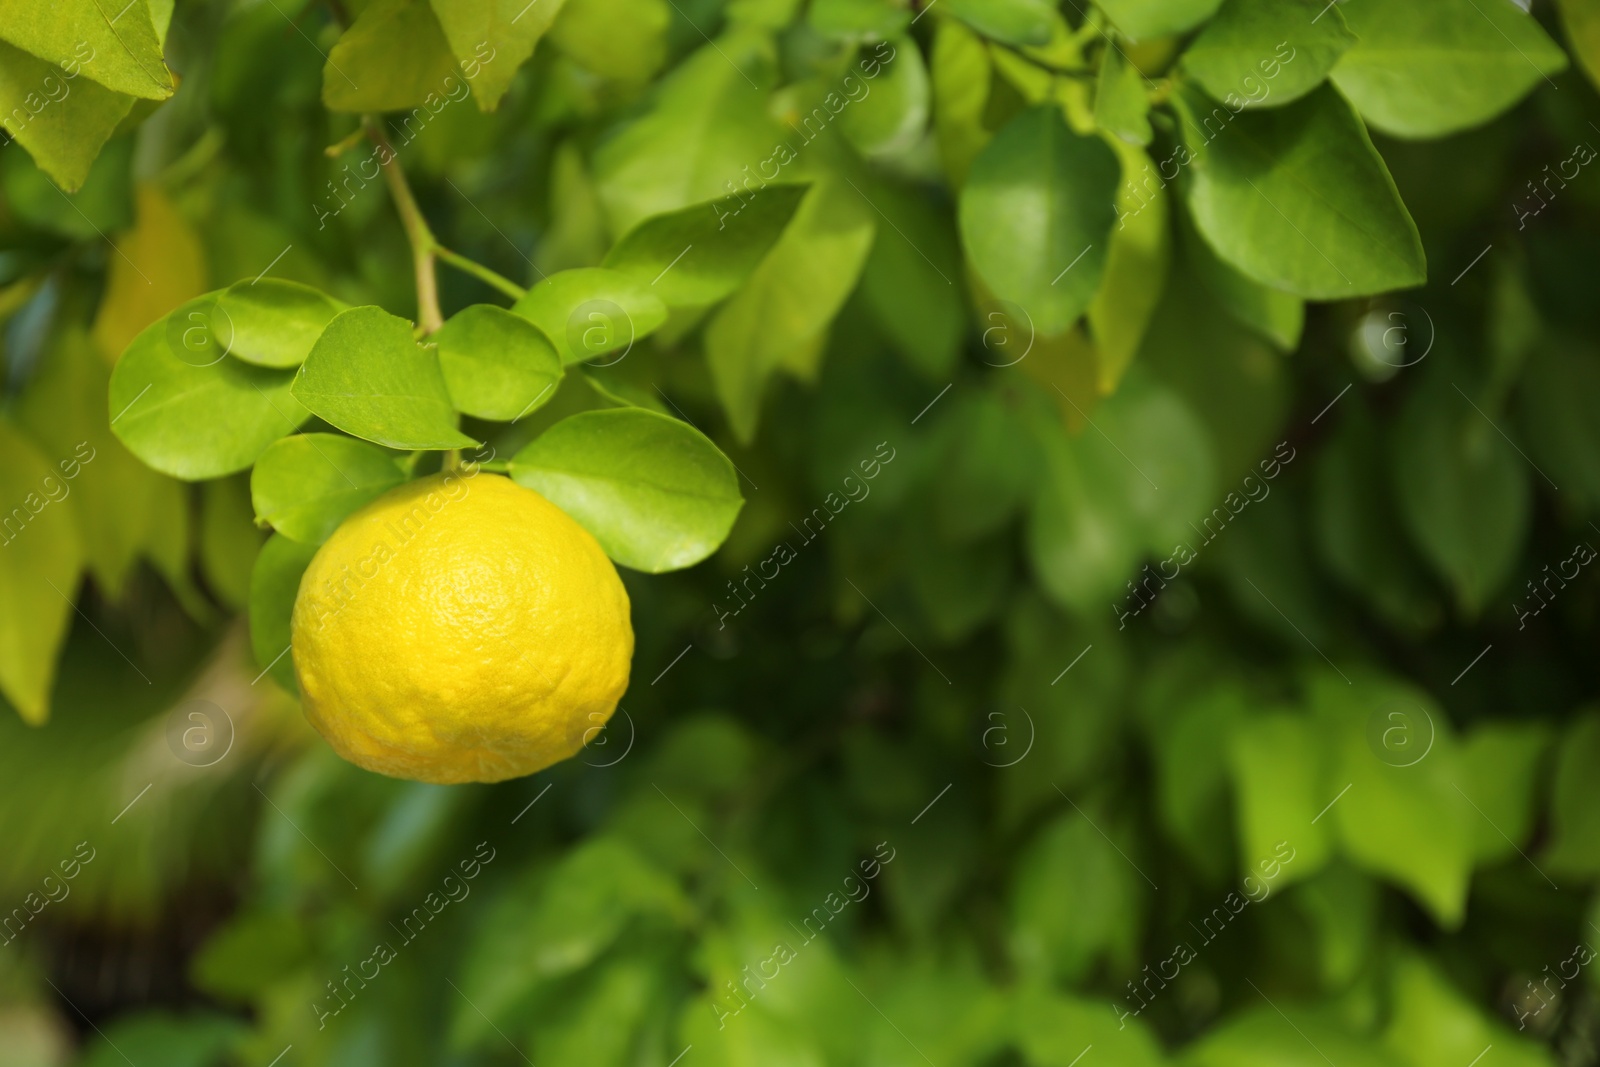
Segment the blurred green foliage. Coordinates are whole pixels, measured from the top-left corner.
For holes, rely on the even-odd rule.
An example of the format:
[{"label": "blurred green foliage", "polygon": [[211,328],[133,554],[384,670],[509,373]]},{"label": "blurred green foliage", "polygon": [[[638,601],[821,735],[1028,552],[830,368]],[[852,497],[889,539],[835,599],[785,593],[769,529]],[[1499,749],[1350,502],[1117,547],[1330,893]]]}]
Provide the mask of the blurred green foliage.
[{"label": "blurred green foliage", "polygon": [[[1600,1000],[1592,983],[1600,830],[1594,545],[1600,536],[1600,307],[1593,298],[1600,21],[1578,0],[1521,11],[1507,0],[1104,0],[1096,6],[1031,0],[539,0],[214,3],[0,2],[0,334],[0,691],[14,710],[0,725],[0,1064],[766,1064],[1515,1067],[1600,1061]],[[739,483],[704,506],[738,523],[712,559],[682,572],[647,531],[606,545],[626,571],[638,637],[633,689],[580,757],[524,781],[450,789],[376,777],[339,761],[298,717],[285,618],[310,551],[356,503],[439,461],[334,436],[337,406],[297,407],[372,385],[359,375],[291,393],[292,372],[347,304],[422,318],[405,229],[361,135],[360,113],[376,112],[439,240],[528,295],[444,263],[439,365],[465,434],[524,471],[660,453],[692,421],[730,456]],[[271,273],[272,289],[228,289],[242,337],[226,394],[201,392],[142,427],[111,371],[133,339],[187,326],[193,299]],[[567,309],[601,295],[634,316],[625,359],[590,361]],[[389,445],[422,450],[460,442],[445,406]],[[246,342],[263,319],[294,324],[294,353]],[[484,350],[527,351],[520,373],[484,379]],[[326,480],[320,448],[341,454],[361,485]]]}]

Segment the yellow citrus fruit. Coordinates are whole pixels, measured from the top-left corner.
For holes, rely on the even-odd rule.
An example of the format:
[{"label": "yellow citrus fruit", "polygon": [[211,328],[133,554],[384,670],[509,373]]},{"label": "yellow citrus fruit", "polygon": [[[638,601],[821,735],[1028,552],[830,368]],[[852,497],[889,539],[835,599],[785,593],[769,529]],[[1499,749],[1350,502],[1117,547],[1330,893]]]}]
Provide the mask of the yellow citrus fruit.
[{"label": "yellow citrus fruit", "polygon": [[420,479],[386,493],[348,518],[316,553],[300,584],[292,618],[292,654],[307,717],[340,755],[361,767],[395,777],[440,783],[489,782],[527,775],[573,755],[607,721],[627,686],[633,643],[627,595],[615,568],[592,536],[547,499],[502,477],[468,470]]}]

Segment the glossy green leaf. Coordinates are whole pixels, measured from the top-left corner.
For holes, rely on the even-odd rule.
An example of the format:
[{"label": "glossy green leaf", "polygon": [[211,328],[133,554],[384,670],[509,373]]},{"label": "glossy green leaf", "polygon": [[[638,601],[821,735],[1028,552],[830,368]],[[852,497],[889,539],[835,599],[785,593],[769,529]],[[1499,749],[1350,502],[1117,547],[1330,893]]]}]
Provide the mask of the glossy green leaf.
[{"label": "glossy green leaf", "polygon": [[1118,596],[1141,551],[1135,520],[1126,497],[1102,481],[1102,470],[1081,456],[1058,426],[1043,435],[1044,472],[1036,487],[1026,530],[1027,551],[1042,588],[1057,601],[1082,614],[1098,615],[1110,608],[1114,613]]},{"label": "glossy green leaf", "polygon": [[81,544],[71,507],[65,503],[71,484],[65,477],[73,457],[50,458],[40,452],[37,446],[7,421],[0,421],[0,453],[6,457],[0,472],[0,542],[0,693],[29,724],[40,725],[49,718],[51,690],[56,671],[56,653],[67,635],[83,561]]},{"label": "glossy green leaf", "polygon": [[209,333],[210,297],[186,304],[145,329],[127,348],[111,373],[109,403],[112,430],[133,454],[158,471],[191,481],[218,477],[248,468],[269,444],[296,429],[309,415],[290,390],[295,372],[255,367],[226,357]]},{"label": "glossy green leaf", "polygon": [[273,534],[262,547],[257,556],[251,580],[249,607],[249,623],[252,652],[258,669],[267,673],[288,693],[297,693],[298,689],[291,652],[291,618],[301,579],[319,546],[293,540],[280,534]]},{"label": "glossy green leaf", "polygon": [[210,332],[232,357],[263,367],[290,368],[302,365],[326,325],[347,306],[313,288],[294,282],[271,278],[263,278],[250,282],[239,282],[222,292],[210,310]]},{"label": "glossy green leaf", "polygon": [[901,157],[922,140],[929,120],[930,86],[927,68],[919,49],[911,39],[902,37],[891,41],[883,41],[861,51],[882,63],[866,94],[839,113],[839,128],[845,139],[866,157]]},{"label": "glossy green leaf", "polygon": [[524,318],[493,305],[472,305],[455,314],[432,336],[443,377],[454,407],[465,414],[500,421],[515,421],[550,402],[564,374],[561,358],[544,333]]},{"label": "glossy green leaf", "polygon": [[948,13],[966,23],[983,35],[1011,45],[1043,45],[1050,40],[1054,9],[1048,0],[949,0]]},{"label": "glossy green leaf", "polygon": [[73,192],[83,185],[100,150],[132,108],[137,98],[104,87],[85,78],[70,79],[63,70],[0,40],[0,125],[31,154],[36,163],[62,188]]},{"label": "glossy green leaf", "polygon": [[1183,71],[1215,99],[1243,107],[1277,107],[1290,103],[1317,88],[1356,39],[1345,24],[1338,7],[1312,0],[1226,0],[1216,15],[1182,55]]},{"label": "glossy green leaf", "polygon": [[256,518],[290,539],[313,545],[321,544],[350,513],[406,479],[391,455],[370,443],[336,434],[314,433],[286,437],[276,442],[260,456],[251,474],[250,493]]},{"label": "glossy green leaf", "polygon": [[736,290],[782,233],[808,188],[798,184],[773,184],[652,217],[623,236],[606,256],[603,266],[628,275],[645,286],[669,308],[701,307],[717,302]]},{"label": "glossy green leaf", "polygon": [[792,158],[791,134],[768,117],[761,85],[770,85],[774,73],[765,37],[747,33],[704,46],[680,64],[660,83],[647,110],[599,147],[593,161],[598,190],[616,231],[625,232],[645,219],[743,190],[748,166],[758,186],[785,156],[774,148],[782,143]]},{"label": "glossy green leaf", "polygon": [[331,110],[349,112],[397,111],[425,107],[433,112],[466,95],[469,84],[458,69],[442,28],[428,0],[376,0],[366,5],[328,54],[322,81],[322,101]]},{"label": "glossy green leaf", "polygon": [[582,524],[617,563],[652,574],[691,566],[714,552],[728,534],[743,502],[733,465],[710,440],[686,423],[638,407],[584,412],[561,421],[518,452],[510,464],[513,480],[542,494]]},{"label": "glossy green leaf", "polygon": [[1413,539],[1438,572],[1451,582],[1462,608],[1475,616],[1509,577],[1524,541],[1531,510],[1530,467],[1483,410],[1474,407],[1471,393],[1446,380],[1441,372],[1412,394],[1397,425],[1391,449],[1395,488],[1402,516]]},{"label": "glossy green leaf", "polygon": [[1373,128],[1407,139],[1439,137],[1485,123],[1567,67],[1566,57],[1533,19],[1510,3],[1485,3],[1480,0],[1349,0],[1339,8],[1358,39],[1334,69],[1331,78]]},{"label": "glossy green leaf", "polygon": [[998,132],[976,160],[960,197],[959,216],[963,243],[972,265],[996,296],[1020,305],[1042,335],[1064,332],[1086,310],[1100,283],[1107,256],[1119,176],[1117,157],[1100,138],[1079,136],[1068,128],[1058,108],[1040,107],[1023,112]]},{"label": "glossy green leaf", "polygon": [[454,449],[477,444],[457,429],[457,418],[435,353],[414,343],[410,323],[373,305],[343,311],[328,324],[293,380],[293,395],[310,411],[345,432],[389,447],[405,449]]},{"label": "glossy green leaf", "polygon": [[1141,146],[1150,144],[1152,132],[1148,117],[1149,99],[1144,76],[1127,59],[1121,48],[1112,43],[1104,51],[1096,83],[1094,113],[1096,125],[1127,143]]},{"label": "glossy green leaf", "polygon": [[1422,284],[1426,271],[1421,240],[1388,172],[1359,119],[1336,90],[1325,86],[1287,107],[1238,113],[1189,90],[1177,97],[1189,162],[1183,190],[1197,228],[1220,257],[1258,282],[1312,299],[1341,299]]},{"label": "glossy green leaf", "polygon": [[1126,37],[1136,41],[1181,33],[1193,28],[1212,16],[1217,10],[1223,0],[1102,0],[1097,4]]},{"label": "glossy green leaf", "polygon": [[666,321],[666,306],[650,287],[633,276],[607,268],[581,268],[552,274],[530,289],[513,307],[511,312],[535,324],[554,345],[564,366],[592,359],[608,365],[625,357],[635,343]]},{"label": "glossy green leaf", "polygon": [[164,62],[160,42],[147,3],[123,5],[113,0],[62,0],[58,3],[39,4],[28,0],[0,0],[0,38],[21,50],[75,75],[80,74],[115,92],[158,101],[173,94],[173,79]]},{"label": "glossy green leaf", "polygon": [[493,111],[508,90],[517,71],[532,55],[536,46],[563,8],[564,0],[430,0],[430,4],[453,54],[471,85],[474,98],[482,111]]},{"label": "glossy green leaf", "polygon": [[1584,0],[1556,0],[1555,4],[1571,51],[1575,54],[1591,82],[1600,87],[1600,9]]},{"label": "glossy green leaf", "polygon": [[877,216],[862,191],[831,178],[812,186],[783,234],[742,287],[718,312],[705,331],[706,356],[716,390],[738,438],[747,442],[754,437],[766,382],[793,354],[821,345],[827,328],[855,286],[873,243]]}]

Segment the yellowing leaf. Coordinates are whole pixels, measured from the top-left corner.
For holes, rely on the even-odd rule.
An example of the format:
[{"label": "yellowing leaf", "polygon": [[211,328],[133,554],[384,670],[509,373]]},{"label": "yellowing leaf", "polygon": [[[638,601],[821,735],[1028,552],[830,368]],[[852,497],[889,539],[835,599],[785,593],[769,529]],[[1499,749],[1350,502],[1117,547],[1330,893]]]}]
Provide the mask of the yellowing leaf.
[{"label": "yellowing leaf", "polygon": [[197,235],[156,184],[141,184],[136,191],[136,216],[134,228],[114,242],[116,251],[109,257],[109,279],[93,328],[93,335],[107,361],[113,362],[144,327],[203,291],[206,277],[203,248]]},{"label": "yellowing leaf", "polygon": [[29,724],[39,725],[47,720],[57,650],[67,634],[82,561],[79,537],[72,510],[65,502],[68,485],[54,457],[46,457],[35,444],[8,423],[0,421],[0,454],[7,458],[0,466],[0,692]]}]

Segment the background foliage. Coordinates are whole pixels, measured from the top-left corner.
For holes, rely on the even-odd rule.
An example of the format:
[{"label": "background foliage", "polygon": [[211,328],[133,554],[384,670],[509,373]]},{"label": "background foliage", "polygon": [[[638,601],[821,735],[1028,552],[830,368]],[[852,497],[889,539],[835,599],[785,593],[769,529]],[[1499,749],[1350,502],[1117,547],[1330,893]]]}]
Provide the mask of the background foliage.
[{"label": "background foliage", "polygon": [[[0,1063],[485,1064],[1318,1064],[1444,1067],[1596,1063],[1600,1011],[1591,980],[1600,854],[1600,720],[1593,703],[1600,385],[1594,276],[1600,18],[1581,0],[1522,11],[1507,0],[1067,0],[935,0],[556,0],[55,4],[1,2],[0,297],[5,369],[0,439],[0,692],[18,714],[0,719]],[[335,449],[372,493],[481,441],[531,486],[646,469],[651,497],[580,514],[625,569],[639,639],[632,687],[612,725],[575,761],[496,787],[434,787],[380,778],[340,762],[300,720],[282,647],[298,569],[352,504],[311,457]],[[407,231],[360,118],[374,114],[446,259],[434,348],[406,350],[405,315],[422,322]],[[176,359],[195,299],[227,288],[238,344],[210,370]],[[595,299],[623,311],[637,345],[592,361],[577,311]],[[335,403],[382,372],[435,401],[403,412]],[[674,452],[693,422],[728,454],[737,483],[686,504],[721,457]],[[340,353],[408,352],[338,365],[307,356],[338,341]],[[505,401],[563,383],[533,411]],[[185,730],[227,743],[194,758]]]}]

